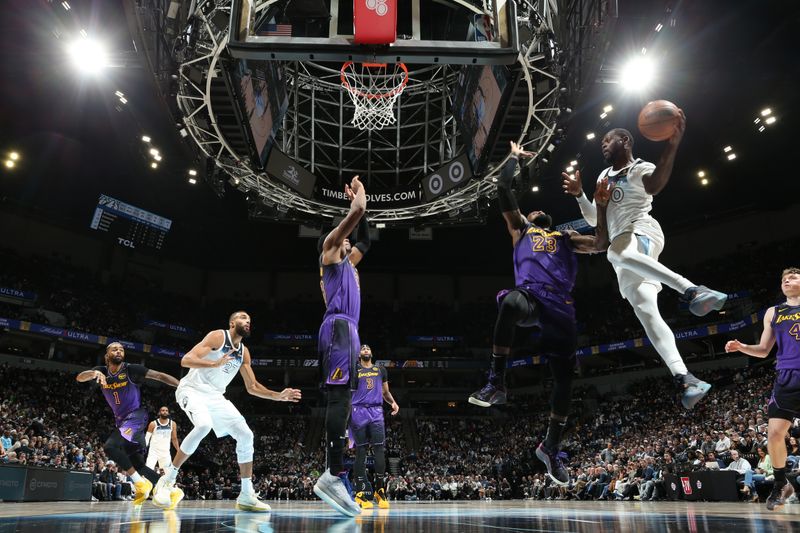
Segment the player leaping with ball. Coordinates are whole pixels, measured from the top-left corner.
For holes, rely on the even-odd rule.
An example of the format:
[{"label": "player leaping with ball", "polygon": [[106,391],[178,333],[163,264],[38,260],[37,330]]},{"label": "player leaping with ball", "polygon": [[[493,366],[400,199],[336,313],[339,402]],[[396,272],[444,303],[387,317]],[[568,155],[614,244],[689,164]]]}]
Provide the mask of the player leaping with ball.
[{"label": "player leaping with ball", "polygon": [[[628,300],[651,342],[668,367],[682,393],[681,403],[689,410],[707,394],[712,386],[689,373],[678,350],[673,333],[660,314],[657,303],[657,296],[663,283],[682,294],[689,303],[690,312],[701,317],[713,310],[720,310],[727,299],[727,295],[693,283],[657,261],[664,246],[664,235],[658,222],[649,214],[654,196],[663,190],[669,180],[678,146],[684,133],[686,121],[683,111],[679,111],[674,132],[668,140],[657,165],[632,157],[634,138],[628,130],[616,128],[606,133],[601,142],[603,157],[612,165],[601,172],[598,181],[607,180],[612,190],[607,209],[608,232],[611,243],[606,254],[616,273],[622,297]],[[595,203],[588,200],[582,189],[580,173],[576,172],[574,177],[564,173],[563,189],[577,198],[582,215],[591,226],[597,224],[597,211]]]}]

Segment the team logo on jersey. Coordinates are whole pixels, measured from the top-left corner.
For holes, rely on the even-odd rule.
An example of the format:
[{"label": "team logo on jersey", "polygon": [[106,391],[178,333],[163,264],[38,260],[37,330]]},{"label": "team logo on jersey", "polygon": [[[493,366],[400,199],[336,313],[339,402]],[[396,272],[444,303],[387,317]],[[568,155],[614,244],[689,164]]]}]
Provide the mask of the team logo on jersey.
[{"label": "team logo on jersey", "polygon": [[132,428],[124,428],[126,429],[122,430],[122,434],[125,436],[131,436],[133,431]]},{"label": "team logo on jersey", "polygon": [[331,376],[332,381],[333,380],[338,380],[342,379],[343,375],[343,370],[339,367],[337,367]]},{"label": "team logo on jersey", "polygon": [[125,373],[121,373],[117,375],[118,379],[124,379],[126,378],[126,374]]},{"label": "team logo on jersey", "polygon": [[611,191],[611,200],[614,202],[618,203],[622,201],[624,197],[624,191],[621,187],[617,186],[614,186]]}]

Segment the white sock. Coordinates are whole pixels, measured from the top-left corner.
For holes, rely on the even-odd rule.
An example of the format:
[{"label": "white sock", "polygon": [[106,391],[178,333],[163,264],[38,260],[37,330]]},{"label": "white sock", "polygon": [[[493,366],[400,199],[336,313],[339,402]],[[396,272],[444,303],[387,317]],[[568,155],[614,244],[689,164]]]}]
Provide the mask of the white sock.
[{"label": "white sock", "polygon": [[668,367],[673,376],[687,374],[688,371],[677,348],[674,335],[659,313],[657,302],[658,289],[651,283],[643,283],[637,286],[632,286],[625,290],[625,295],[654,347]]},{"label": "white sock", "polygon": [[254,493],[254,490],[251,478],[241,478],[241,492],[250,494]]},{"label": "white sock", "polygon": [[142,480],[142,476],[136,472],[135,472],[129,476],[134,483],[136,483]]},{"label": "white sock", "polygon": [[179,471],[179,468],[172,465],[171,465],[165,469],[165,474],[169,482],[175,482],[177,475]]},{"label": "white sock", "polygon": [[[686,290],[696,285],[686,278],[674,272],[640,250],[638,237],[632,233],[621,235],[615,238],[608,251],[608,259],[613,265],[627,269],[650,281],[659,282],[675,290],[680,294],[684,294]],[[651,247],[656,244],[651,242]]]}]

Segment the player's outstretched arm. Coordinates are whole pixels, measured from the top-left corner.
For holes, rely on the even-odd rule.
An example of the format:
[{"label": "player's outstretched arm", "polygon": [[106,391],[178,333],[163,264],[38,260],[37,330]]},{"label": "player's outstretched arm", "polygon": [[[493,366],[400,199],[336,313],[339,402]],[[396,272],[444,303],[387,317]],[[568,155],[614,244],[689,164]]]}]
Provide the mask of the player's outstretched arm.
[{"label": "player's outstretched arm", "polygon": [[597,222],[597,210],[596,203],[588,200],[583,190],[580,171],[578,169],[573,176],[562,171],[563,182],[562,187],[565,193],[574,196],[578,203],[582,215],[589,225],[596,226]]},{"label": "player's outstretched arm", "polygon": [[148,379],[161,382],[165,384],[176,388],[179,384],[179,380],[172,376],[161,372],[150,369],[149,368],[144,378]]},{"label": "player's outstretched arm", "polygon": [[754,357],[762,358],[766,358],[769,354],[776,342],[775,336],[771,324],[774,318],[775,308],[771,307],[766,311],[763,321],[764,329],[761,336],[759,344],[753,345],[748,345],[736,340],[728,341],[725,346],[725,352],[731,352],[738,351]]},{"label": "player's outstretched arm", "polygon": [[520,210],[513,192],[512,187],[514,172],[519,159],[522,158],[532,157],[534,153],[522,150],[521,146],[511,140],[511,153],[502,170],[497,183],[497,192],[500,209],[506,222],[508,231],[515,243],[520,231],[527,226],[527,222]]},{"label": "player's outstretched arm", "polygon": [[671,175],[678,147],[685,131],[686,122],[686,118],[682,110],[679,109],[679,116],[672,136],[668,139],[667,144],[664,149],[655,168],[651,174],[643,176],[642,180],[646,192],[651,195],[655,195],[662,191],[667,184]]},{"label": "player's outstretched arm", "polygon": [[204,339],[183,356],[181,360],[181,366],[185,368],[209,368],[222,366],[233,359],[230,355],[233,351],[225,354],[219,360],[215,361],[204,359],[209,353],[224,345],[224,334],[222,330],[216,330],[207,334]]},{"label": "player's outstretched arm", "polygon": [[105,376],[101,371],[93,369],[83,371],[76,376],[76,380],[79,382],[85,382],[93,380],[102,385],[106,385],[106,381]]},{"label": "player's outstretched arm", "polygon": [[[369,225],[366,216],[362,216],[358,226],[357,232],[351,235],[351,242],[354,242],[350,255],[350,260],[353,265],[357,266],[366,254],[371,245],[371,241],[369,233]],[[355,238],[355,234],[357,234],[357,241]]]},{"label": "player's outstretched arm", "polygon": [[364,186],[356,175],[352,180],[350,185],[345,185],[345,192],[351,201],[350,210],[343,220],[330,232],[323,243],[322,260],[323,265],[334,264],[341,261],[339,251],[344,241],[354,230],[366,211],[366,196]]},{"label": "player's outstretched arm", "polygon": [[607,228],[606,215],[606,211],[611,192],[607,178],[604,178],[599,181],[595,194],[595,200],[597,207],[597,216],[594,236],[583,236],[574,232],[570,234],[570,240],[576,253],[594,253],[606,251],[609,245],[609,238]]},{"label": "player's outstretched arm", "polygon": [[248,348],[245,346],[243,360],[240,369],[240,373],[244,381],[247,392],[252,395],[262,398],[277,401],[284,401],[296,403],[301,399],[301,390],[295,389],[287,388],[280,392],[273,391],[264,386],[257,381],[251,366],[251,359]]}]

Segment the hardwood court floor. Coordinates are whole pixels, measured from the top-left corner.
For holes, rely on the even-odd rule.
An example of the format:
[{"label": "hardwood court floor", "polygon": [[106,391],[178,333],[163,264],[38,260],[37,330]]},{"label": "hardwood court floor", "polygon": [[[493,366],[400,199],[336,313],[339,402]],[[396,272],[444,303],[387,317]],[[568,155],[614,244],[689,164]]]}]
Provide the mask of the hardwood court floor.
[{"label": "hardwood court floor", "polygon": [[391,509],[366,511],[358,518],[343,518],[321,502],[270,502],[273,511],[262,515],[236,511],[230,501],[203,502],[185,501],[174,511],[164,512],[148,503],[136,510],[130,502],[87,503],[77,502],[0,503],[0,532],[71,533],[87,532],[140,533],[248,532],[255,533],[309,532],[352,533],[428,532],[433,533],[490,532],[507,531],[524,533],[564,531],[598,533],[633,532],[713,532],[732,533],[780,531],[800,531],[800,505],[788,505],[778,512],[768,512],[763,504],[680,502],[596,502],[506,501],[484,502],[393,502]]}]

